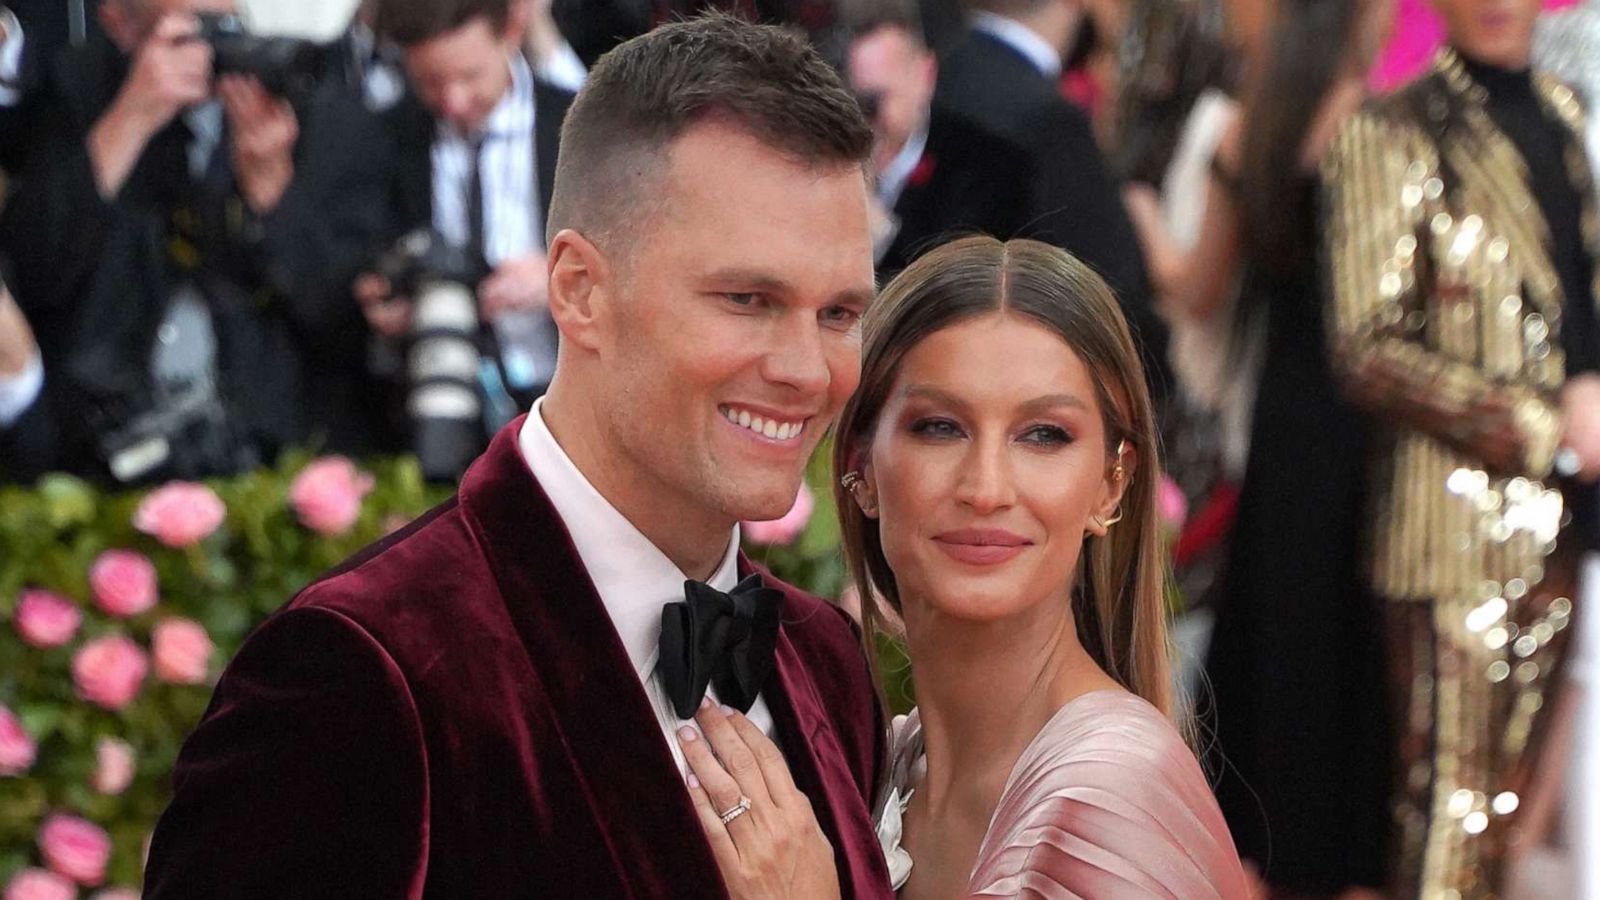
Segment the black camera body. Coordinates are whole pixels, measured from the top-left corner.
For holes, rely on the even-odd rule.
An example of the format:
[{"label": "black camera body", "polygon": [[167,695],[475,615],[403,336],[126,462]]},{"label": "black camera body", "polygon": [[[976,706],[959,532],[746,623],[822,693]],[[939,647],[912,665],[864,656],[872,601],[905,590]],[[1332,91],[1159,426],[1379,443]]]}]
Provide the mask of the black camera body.
[{"label": "black camera body", "polygon": [[314,89],[323,76],[327,58],[324,48],[312,41],[282,36],[261,36],[250,33],[239,15],[209,12],[195,14],[200,23],[199,39],[210,45],[213,53],[213,73],[218,74],[237,74],[254,76],[267,91],[281,97],[305,96]]},{"label": "black camera body", "polygon": [[427,480],[448,483],[457,480],[484,444],[484,399],[479,383],[487,364],[495,364],[483,352],[484,334],[479,320],[476,287],[489,271],[481,257],[454,246],[427,227],[407,234],[379,259],[374,270],[388,281],[393,294],[413,298],[413,326],[406,345],[404,374],[411,447]]}]

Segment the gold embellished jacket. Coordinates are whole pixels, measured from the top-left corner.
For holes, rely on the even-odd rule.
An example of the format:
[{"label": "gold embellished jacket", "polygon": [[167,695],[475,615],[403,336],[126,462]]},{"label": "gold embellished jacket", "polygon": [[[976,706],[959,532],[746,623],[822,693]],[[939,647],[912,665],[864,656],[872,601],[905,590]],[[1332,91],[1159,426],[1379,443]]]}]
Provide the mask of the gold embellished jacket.
[{"label": "gold embellished jacket", "polygon": [[[1332,357],[1354,397],[1392,429],[1374,485],[1373,572],[1375,589],[1394,600],[1476,596],[1490,588],[1514,598],[1545,578],[1545,562],[1561,531],[1564,505],[1550,474],[1563,429],[1558,395],[1566,374],[1559,336],[1564,298],[1548,249],[1550,238],[1519,153],[1489,118],[1484,95],[1453,52],[1444,50],[1430,73],[1394,94],[1374,100],[1345,124],[1322,166]],[[1590,253],[1600,258],[1592,179],[1582,142],[1582,112],[1572,91],[1545,76],[1534,77],[1543,104],[1572,130],[1567,171],[1585,200],[1583,231]],[[1490,447],[1514,434],[1518,460],[1492,467]]]}]

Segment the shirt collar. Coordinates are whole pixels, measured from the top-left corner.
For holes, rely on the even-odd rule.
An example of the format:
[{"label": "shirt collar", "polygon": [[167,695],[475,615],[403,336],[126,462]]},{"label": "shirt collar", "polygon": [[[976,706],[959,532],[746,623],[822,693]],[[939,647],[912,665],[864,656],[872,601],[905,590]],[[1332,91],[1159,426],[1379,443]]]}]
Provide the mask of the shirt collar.
[{"label": "shirt collar", "polygon": [[906,184],[925,152],[928,138],[928,123],[925,117],[907,139],[901,149],[880,175],[877,186],[877,193],[886,210],[893,210]]},{"label": "shirt collar", "polygon": [[[523,457],[562,520],[640,679],[647,680],[656,667],[663,604],[684,600],[683,584],[689,578],[598,491],[559,445],[542,417],[542,398],[534,403],[519,434],[519,447]],[[738,580],[739,528],[734,525],[723,560],[707,583],[720,591],[731,592]]]},{"label": "shirt collar", "polygon": [[974,30],[987,34],[1010,47],[1023,56],[1046,77],[1052,79],[1060,77],[1062,70],[1061,54],[1034,31],[1016,20],[985,11],[978,11],[973,15],[971,26]]}]

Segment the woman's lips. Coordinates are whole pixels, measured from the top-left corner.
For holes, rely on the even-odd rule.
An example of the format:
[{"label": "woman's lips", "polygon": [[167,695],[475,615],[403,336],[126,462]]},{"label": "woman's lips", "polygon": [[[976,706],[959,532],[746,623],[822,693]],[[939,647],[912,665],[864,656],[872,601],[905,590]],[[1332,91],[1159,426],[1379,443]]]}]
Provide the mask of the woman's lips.
[{"label": "woman's lips", "polygon": [[1009,561],[1031,546],[1032,542],[1011,532],[995,529],[964,529],[934,535],[933,541],[944,553],[959,562],[976,566],[993,566]]}]

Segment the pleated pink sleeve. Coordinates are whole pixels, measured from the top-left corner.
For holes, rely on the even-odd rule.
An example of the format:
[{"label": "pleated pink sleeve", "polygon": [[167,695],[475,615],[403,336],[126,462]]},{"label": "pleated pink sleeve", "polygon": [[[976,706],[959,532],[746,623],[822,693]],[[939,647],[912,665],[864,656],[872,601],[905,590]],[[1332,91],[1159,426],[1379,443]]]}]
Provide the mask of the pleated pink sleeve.
[{"label": "pleated pink sleeve", "polygon": [[1239,900],[1247,896],[1242,870],[1230,833],[1196,759],[1169,721],[1143,699],[1118,691],[1101,691],[1084,695],[1061,709],[1033,741],[1014,767],[980,851],[969,888],[971,898],[1036,898],[1040,900],[1128,900],[1148,898]]}]

